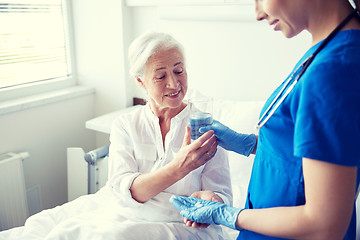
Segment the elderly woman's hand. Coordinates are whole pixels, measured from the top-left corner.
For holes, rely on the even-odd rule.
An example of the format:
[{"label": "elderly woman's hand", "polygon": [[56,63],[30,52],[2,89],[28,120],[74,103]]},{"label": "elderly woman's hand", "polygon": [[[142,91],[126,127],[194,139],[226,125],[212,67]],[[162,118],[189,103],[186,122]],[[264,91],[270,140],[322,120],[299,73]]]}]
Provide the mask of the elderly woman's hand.
[{"label": "elderly woman's hand", "polygon": [[204,134],[196,140],[191,143],[190,132],[190,128],[186,126],[186,131],[182,147],[177,154],[171,164],[175,164],[178,170],[178,173],[182,174],[183,177],[192,171],[203,165],[212,158],[215,154],[217,150],[217,141],[213,130],[209,131]]},{"label": "elderly woman's hand", "polygon": [[[224,203],[223,201],[218,195],[211,191],[198,191],[200,192],[195,192],[189,197],[193,197],[198,198],[204,200],[212,201],[217,202]],[[198,223],[190,220],[184,217],[184,222],[187,226],[195,228],[206,228],[211,224]]]}]

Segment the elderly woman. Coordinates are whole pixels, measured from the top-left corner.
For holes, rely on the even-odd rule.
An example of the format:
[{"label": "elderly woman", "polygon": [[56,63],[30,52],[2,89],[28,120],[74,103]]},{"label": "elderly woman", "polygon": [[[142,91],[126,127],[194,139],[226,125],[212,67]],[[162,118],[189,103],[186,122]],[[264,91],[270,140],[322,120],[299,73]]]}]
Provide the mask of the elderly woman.
[{"label": "elderly woman", "polygon": [[141,87],[146,90],[148,97],[148,104],[121,116],[114,121],[110,137],[109,162],[109,180],[108,184],[121,209],[121,213],[127,217],[127,224],[122,227],[128,236],[137,239],[142,239],[146,236],[152,239],[222,239],[222,232],[218,225],[209,227],[202,225],[200,230],[186,227],[183,223],[183,219],[175,207],[169,203],[169,198],[174,194],[188,196],[197,191],[203,190],[202,195],[197,197],[231,204],[232,198],[228,162],[224,150],[217,147],[216,138],[213,131],[209,131],[192,143],[190,139],[189,119],[190,113],[188,105],[183,101],[188,88],[187,77],[183,48],[173,37],[164,33],[148,32],[133,41],[129,49],[130,72],[135,78]]},{"label": "elderly woman", "polygon": [[180,44],[167,34],[161,33],[147,33],[133,41],[129,51],[131,72],[138,82],[148,93],[148,103],[130,113],[120,116],[114,121],[110,138],[111,142],[109,154],[109,182],[95,194],[82,196],[70,202],[34,215],[27,220],[24,226],[0,233],[0,239],[31,239],[62,240],[85,239],[128,240],[148,239],[161,240],[190,239],[200,239],[219,240],[224,239],[221,227],[194,223],[197,228],[188,228],[183,222],[183,218],[169,200],[172,195],[194,196],[198,198],[231,204],[232,200],[228,161],[223,148],[217,149],[217,142],[213,131],[209,131],[194,141],[190,140],[189,119],[189,107],[183,100],[187,90],[187,78],[183,50]]}]

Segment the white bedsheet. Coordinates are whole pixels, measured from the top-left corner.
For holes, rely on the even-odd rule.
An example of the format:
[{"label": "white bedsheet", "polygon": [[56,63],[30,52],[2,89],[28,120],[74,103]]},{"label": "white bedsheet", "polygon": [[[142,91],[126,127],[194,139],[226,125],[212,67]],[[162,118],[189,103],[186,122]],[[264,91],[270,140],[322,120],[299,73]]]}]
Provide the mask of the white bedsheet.
[{"label": "white bedsheet", "polygon": [[[211,226],[210,230],[204,231],[187,227],[182,223],[137,222],[134,220],[127,220],[114,210],[118,207],[112,205],[109,196],[102,188],[97,194],[83,196],[73,201],[52,209],[46,210],[29,218],[24,226],[16,228],[6,231],[0,232],[0,240],[23,240],[56,239],[84,239],[88,240],[95,239],[149,239],[153,240],[164,239],[197,239],[188,236],[192,233],[198,233],[200,239],[216,239],[219,226]],[[214,103],[214,119],[218,120],[235,130],[240,132],[249,133],[253,131],[253,127],[258,117],[260,110],[263,105],[263,101],[243,102],[232,101],[217,99]],[[247,158],[243,156],[230,152],[229,157],[234,202],[234,206],[240,208],[244,206],[247,191],[247,187],[250,176],[253,157]],[[238,232],[229,228],[221,227],[226,240],[232,240],[236,239]],[[178,234],[177,237],[168,235],[173,233]],[[200,93],[195,93],[187,96],[194,96]]]},{"label": "white bedsheet", "polygon": [[[84,239],[88,240],[93,239],[119,240],[124,239],[128,240],[149,239],[156,240],[187,239],[235,239],[237,234],[229,229],[216,226],[211,226],[206,229],[194,229],[186,226],[181,222],[174,222],[170,223],[160,222],[149,222],[130,220],[119,212],[115,202],[111,196],[107,187],[105,187],[95,194],[83,196],[63,205],[47,210],[41,212],[30,217],[23,226],[0,232],[0,240],[6,240],[67,240]],[[225,237],[218,236],[223,232]]]}]

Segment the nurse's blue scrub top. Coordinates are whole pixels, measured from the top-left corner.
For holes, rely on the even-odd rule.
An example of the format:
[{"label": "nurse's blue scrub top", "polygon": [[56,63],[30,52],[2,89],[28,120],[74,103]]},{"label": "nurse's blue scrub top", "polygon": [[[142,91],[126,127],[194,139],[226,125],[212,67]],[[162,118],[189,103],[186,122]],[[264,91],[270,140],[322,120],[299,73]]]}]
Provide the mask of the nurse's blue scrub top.
[{"label": "nurse's blue scrub top", "polygon": [[[304,183],[302,168],[302,158],[304,157],[346,166],[358,166],[358,172],[357,182],[359,185],[360,145],[360,30],[346,30],[338,33],[319,53],[291,92],[269,120],[259,131],[258,145],[251,176],[246,204],[246,208],[252,208],[257,209],[284,206],[296,206],[305,204]],[[237,239],[276,239],[245,230],[241,230]],[[356,233],[356,214],[354,206],[353,216],[350,225],[344,240],[355,239]],[[268,98],[261,113],[262,114],[280,90],[282,85]],[[310,48],[294,69],[315,51],[320,43]]]}]

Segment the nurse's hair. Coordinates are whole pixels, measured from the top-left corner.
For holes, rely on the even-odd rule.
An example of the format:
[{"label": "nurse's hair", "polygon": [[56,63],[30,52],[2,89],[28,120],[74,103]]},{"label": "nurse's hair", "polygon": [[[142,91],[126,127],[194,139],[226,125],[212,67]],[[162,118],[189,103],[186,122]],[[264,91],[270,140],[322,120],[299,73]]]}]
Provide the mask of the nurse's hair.
[{"label": "nurse's hair", "polygon": [[159,49],[164,50],[173,49],[177,49],[183,56],[185,59],[184,53],[184,49],[182,45],[169,34],[161,32],[148,31],[137,38],[130,44],[129,49],[128,55],[129,65],[129,71],[131,76],[140,78],[144,76],[146,64],[150,57],[154,55]]}]

